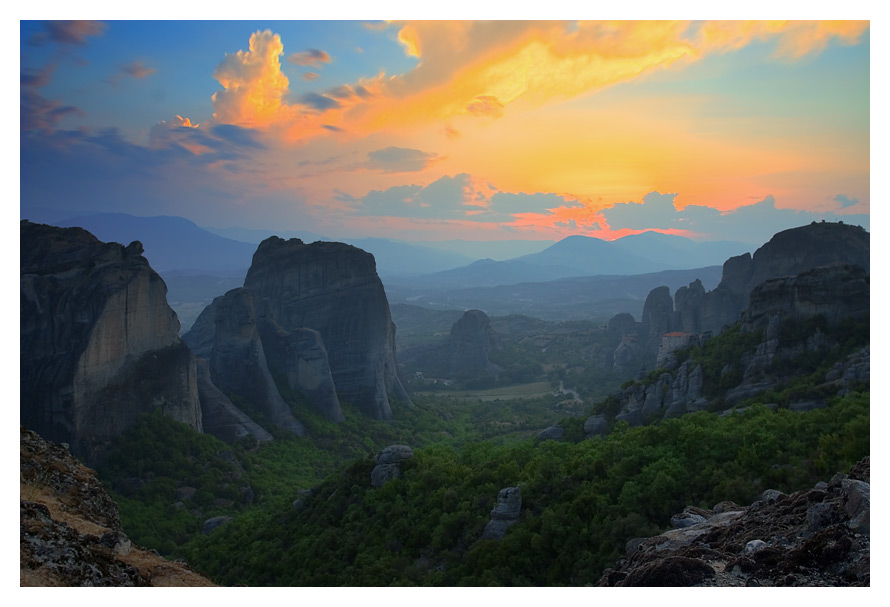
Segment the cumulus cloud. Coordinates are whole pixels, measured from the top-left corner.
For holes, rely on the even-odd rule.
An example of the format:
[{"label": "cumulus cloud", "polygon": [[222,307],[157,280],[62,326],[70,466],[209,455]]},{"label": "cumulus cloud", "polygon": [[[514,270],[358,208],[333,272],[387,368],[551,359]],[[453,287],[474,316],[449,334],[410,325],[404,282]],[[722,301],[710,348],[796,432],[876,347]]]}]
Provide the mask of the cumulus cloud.
[{"label": "cumulus cloud", "polygon": [[367,168],[381,171],[385,173],[412,172],[420,171],[426,168],[437,159],[437,155],[414,149],[395,147],[391,146],[386,148],[369,152]]},{"label": "cumulus cloud", "polygon": [[330,55],[325,51],[317,49],[309,49],[304,51],[293,53],[287,56],[287,61],[293,64],[304,66],[321,67],[322,63],[327,63],[331,61]]},{"label": "cumulus cloud", "polygon": [[757,203],[743,206],[724,212],[707,206],[689,205],[679,211],[673,202],[677,194],[663,194],[652,192],[644,197],[642,203],[618,203],[601,211],[611,230],[630,229],[636,230],[655,229],[676,229],[718,240],[731,240],[751,243],[766,242],[775,232],[820,220],[833,221],[839,220],[869,228],[869,215],[854,215],[838,216],[833,213],[778,208],[774,197],[770,194]]},{"label": "cumulus cloud", "polygon": [[235,53],[228,53],[213,72],[213,76],[225,89],[215,92],[212,97],[214,121],[249,126],[264,126],[285,118],[288,111],[282,100],[288,93],[289,80],[281,71],[279,58],[283,53],[283,45],[278,35],[268,30],[255,33],[250,37],[248,51],[239,50]]},{"label": "cumulus cloud", "polygon": [[307,72],[303,74],[302,73],[302,78],[307,81],[311,81],[316,79],[320,77],[321,76],[317,73],[313,72]]}]

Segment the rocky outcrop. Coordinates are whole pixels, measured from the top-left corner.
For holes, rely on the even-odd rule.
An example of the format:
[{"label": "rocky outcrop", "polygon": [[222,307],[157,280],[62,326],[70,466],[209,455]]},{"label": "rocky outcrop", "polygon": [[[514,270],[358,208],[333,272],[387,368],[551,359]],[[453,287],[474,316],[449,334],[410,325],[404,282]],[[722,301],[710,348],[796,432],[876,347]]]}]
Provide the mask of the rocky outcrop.
[{"label": "rocky outcrop", "polygon": [[382,283],[377,275],[373,256],[353,246],[332,242],[318,242],[308,245],[297,239],[286,240],[271,236],[259,245],[244,284],[254,296],[259,320],[270,315],[285,332],[307,327],[319,332],[328,356],[330,371],[339,398],[356,406],[371,418],[387,420],[392,418],[391,398],[411,402],[398,376],[395,358],[394,328]]},{"label": "rocky outcrop", "polygon": [[483,371],[490,375],[497,375],[498,367],[489,361],[489,353],[499,348],[499,342],[496,334],[492,328],[488,317],[482,310],[469,310],[451,327],[451,366],[455,373],[474,372]]},{"label": "rocky outcrop", "polygon": [[281,396],[268,368],[262,343],[258,334],[253,298],[247,289],[239,288],[231,291],[213,301],[215,330],[210,362],[211,377],[214,384],[222,391],[235,393],[243,397],[259,410],[275,425],[301,436],[305,433],[304,427],[293,415]]},{"label": "rocky outcrop", "polygon": [[482,539],[491,539],[498,540],[503,539],[508,528],[516,524],[520,518],[522,500],[520,486],[504,488],[500,490],[497,497],[497,502],[491,513],[491,518],[483,531]]},{"label": "rocky outcrop", "polygon": [[65,447],[42,439],[39,435],[22,427],[20,433],[20,586],[211,586],[211,582],[180,563],[170,562],[133,544],[122,530],[118,510],[93,471],[80,464]]},{"label": "rocky outcrop", "polygon": [[610,333],[624,336],[635,333],[638,327],[636,322],[631,314],[626,312],[614,315],[607,323],[607,331]]},{"label": "rocky outcrop", "polygon": [[[779,232],[768,242],[756,250],[753,256],[747,254],[729,259],[724,265],[722,280],[715,290],[706,294],[703,299],[699,330],[718,332],[725,326],[737,321],[742,311],[749,307],[749,299],[754,289],[767,280],[797,275],[823,266],[840,265],[858,266],[868,273],[870,269],[870,234],[860,227],[836,223],[815,223]],[[679,330],[693,331],[684,325]]]},{"label": "rocky outcrop", "polygon": [[674,304],[668,287],[662,286],[654,289],[650,292],[644,304],[642,320],[642,335],[653,351],[657,351],[660,345],[662,335],[673,331],[675,326],[674,317]]},{"label": "rocky outcrop", "polygon": [[102,444],[125,430],[143,413],[158,408],[169,416],[200,431],[202,423],[193,355],[178,336],[180,325],[174,311],[167,305],[165,284],[142,255],[142,247],[137,241],[126,247],[116,243],[103,243],[80,228],[59,228],[22,221],[21,225],[20,288],[20,375],[21,383],[20,420],[53,440],[70,443],[74,451],[87,459],[99,456]]},{"label": "rocky outcrop", "polygon": [[463,378],[485,376],[497,377],[502,368],[490,361],[490,353],[501,348],[500,339],[491,325],[489,318],[482,310],[467,310],[452,326],[448,337],[436,343],[426,344],[405,349],[400,352],[400,362],[408,368],[426,375],[449,378]]},{"label": "rocky outcrop", "polygon": [[392,445],[385,448],[375,459],[375,466],[372,471],[371,476],[371,485],[376,488],[382,487],[387,481],[401,477],[401,463],[404,461],[413,457],[413,451],[409,446],[403,445]]},{"label": "rocky outcrop", "polygon": [[743,331],[754,331],[767,326],[772,318],[777,318],[798,322],[821,314],[831,326],[847,318],[862,319],[868,318],[870,309],[870,284],[868,272],[860,266],[834,265],[812,269],[799,275],[767,280],[751,290],[748,307],[741,317]]},{"label": "rocky outcrop", "polygon": [[627,545],[627,556],[619,561],[613,569],[606,569],[597,586],[870,586],[870,494],[868,457],[846,474],[838,474],[828,483],[819,483],[814,488],[787,495],[774,490],[765,491],[759,500],[747,507],[740,507],[730,502],[722,502],[710,510],[691,508],[672,518],[674,529],[651,538],[630,540]]}]

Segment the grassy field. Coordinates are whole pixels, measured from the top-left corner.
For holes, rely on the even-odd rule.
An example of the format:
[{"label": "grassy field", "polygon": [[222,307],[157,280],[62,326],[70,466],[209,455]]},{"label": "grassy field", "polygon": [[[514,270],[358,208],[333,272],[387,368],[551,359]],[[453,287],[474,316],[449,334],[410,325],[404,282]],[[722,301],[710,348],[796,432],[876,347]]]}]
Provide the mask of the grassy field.
[{"label": "grassy field", "polygon": [[441,396],[458,399],[475,400],[487,402],[500,400],[529,399],[550,395],[555,392],[548,381],[538,382],[481,390],[443,391],[427,391],[417,392],[417,394],[436,396]]}]

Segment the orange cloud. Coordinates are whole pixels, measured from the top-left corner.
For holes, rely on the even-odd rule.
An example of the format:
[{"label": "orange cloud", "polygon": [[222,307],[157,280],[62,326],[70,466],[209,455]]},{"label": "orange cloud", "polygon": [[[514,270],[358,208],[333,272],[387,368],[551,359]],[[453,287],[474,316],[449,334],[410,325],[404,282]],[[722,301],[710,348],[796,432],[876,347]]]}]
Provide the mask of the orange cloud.
[{"label": "orange cloud", "polygon": [[702,52],[718,51],[723,52],[739,49],[756,40],[765,40],[779,35],[779,42],[776,53],[780,57],[796,59],[813,52],[818,52],[824,49],[832,38],[837,38],[842,44],[855,44],[869,26],[869,21],[714,21],[703,24],[700,30],[697,45]]},{"label": "orange cloud", "polygon": [[868,27],[868,22],[834,21],[805,21],[708,22],[699,26],[685,21],[580,22],[574,25],[563,22],[435,22],[402,23],[397,35],[407,54],[420,59],[415,69],[382,82],[383,97],[358,115],[356,127],[367,133],[385,127],[403,127],[465,115],[501,116],[507,106],[520,100],[537,106],[554,99],[567,99],[635,78],[648,71],[697,60],[710,53],[733,51],[756,41],[778,37],[777,55],[793,59],[822,50],[832,38],[853,45]]},{"label": "orange cloud", "polygon": [[250,127],[265,126],[293,116],[282,100],[288,90],[289,81],[281,71],[279,58],[283,53],[283,46],[278,35],[268,30],[250,35],[249,50],[226,55],[224,60],[215,69],[213,76],[225,89],[213,94],[214,121]]}]

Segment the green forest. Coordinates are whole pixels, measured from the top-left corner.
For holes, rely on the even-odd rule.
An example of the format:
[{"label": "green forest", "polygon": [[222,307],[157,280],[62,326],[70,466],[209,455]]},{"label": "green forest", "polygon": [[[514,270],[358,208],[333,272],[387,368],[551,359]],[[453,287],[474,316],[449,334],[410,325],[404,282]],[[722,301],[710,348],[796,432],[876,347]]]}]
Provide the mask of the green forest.
[{"label": "green forest", "polygon": [[[335,424],[315,415],[291,393],[287,398],[307,428],[307,439],[277,433],[275,441],[258,444],[253,439],[230,445],[155,413],[117,439],[99,472],[119,506],[125,530],[135,543],[184,560],[219,584],[320,586],[461,585],[589,585],[622,555],[628,539],[649,536],[669,528],[670,517],[688,505],[709,508],[726,499],[747,506],[767,488],[791,493],[845,470],[869,452],[869,397],[867,383],[840,394],[825,388],[820,379],[835,361],[868,342],[867,323],[832,329],[816,320],[807,326],[791,325],[781,338],[791,345],[818,330],[828,336],[826,349],[777,362],[775,371],[789,379],[781,388],[745,401],[737,412],[703,411],[636,428],[614,421],[609,435],[584,438],[584,415],[609,409],[609,397],[567,417],[554,394],[501,399],[459,398],[446,392],[414,394],[413,403],[395,403],[393,422],[372,421],[344,403],[345,423]],[[703,364],[710,401],[720,403],[721,378],[761,337],[740,334],[737,326],[702,346],[678,352],[678,358]],[[480,539],[501,488],[516,486],[522,491],[521,519],[499,540]],[[413,457],[401,463],[401,476],[375,489],[370,480],[376,454],[393,443],[412,446]],[[787,407],[798,395],[818,392],[828,407],[799,413]],[[565,430],[562,441],[536,439],[537,432],[556,422]],[[582,393],[615,391],[621,378],[611,378],[608,389],[576,384]],[[204,534],[205,520],[227,516],[226,523]],[[527,359],[513,351],[513,358],[523,365]]]}]

